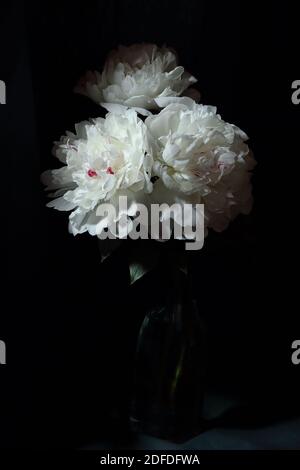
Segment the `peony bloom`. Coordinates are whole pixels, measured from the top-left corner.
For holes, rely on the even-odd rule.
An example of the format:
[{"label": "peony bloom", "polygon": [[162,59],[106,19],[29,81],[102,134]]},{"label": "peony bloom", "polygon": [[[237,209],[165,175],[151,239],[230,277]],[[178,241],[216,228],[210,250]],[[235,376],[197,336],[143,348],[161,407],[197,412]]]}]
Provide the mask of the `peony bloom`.
[{"label": "peony bloom", "polygon": [[222,232],[227,226],[230,220],[240,213],[248,214],[252,206],[251,186],[250,181],[251,175],[250,171],[254,166],[255,162],[246,143],[247,137],[245,133],[237,127],[222,120],[215,107],[201,105],[188,98],[177,98],[177,102],[164,100],[166,107],[157,115],[149,116],[145,122],[156,146],[156,151],[154,157],[153,174],[161,178],[155,183],[152,198],[157,202],[204,204],[205,208],[206,226]]},{"label": "peony bloom", "polygon": [[[51,196],[56,198],[47,205],[61,211],[72,211],[69,217],[69,229],[74,235],[85,232],[100,236],[105,229],[125,215],[118,208],[119,196],[127,196],[127,215],[135,216],[137,202],[143,202],[147,192],[151,192],[152,186],[150,179],[152,162],[151,151],[148,143],[146,126],[134,110],[130,109],[120,114],[108,113],[105,119],[98,118],[90,122],[81,122],[75,126],[75,134],[68,132],[56,145],[54,149],[55,156],[64,164],[63,168],[47,171],[42,176],[42,180],[47,186],[47,190],[55,192]],[[109,203],[116,206],[116,220],[112,220],[109,215],[99,216],[96,211],[102,203]]]},{"label": "peony bloom", "polygon": [[[120,46],[109,54],[102,72],[88,72],[75,89],[76,92],[86,95],[99,104],[106,103],[112,103],[121,104],[125,106],[149,110],[159,108],[158,100],[162,97],[176,97],[181,95],[189,86],[198,80],[185,71],[183,67],[178,65],[177,58],[174,52],[166,47],[160,48],[153,44],[139,44],[126,47]],[[196,97],[197,92],[193,90],[188,91]]]}]

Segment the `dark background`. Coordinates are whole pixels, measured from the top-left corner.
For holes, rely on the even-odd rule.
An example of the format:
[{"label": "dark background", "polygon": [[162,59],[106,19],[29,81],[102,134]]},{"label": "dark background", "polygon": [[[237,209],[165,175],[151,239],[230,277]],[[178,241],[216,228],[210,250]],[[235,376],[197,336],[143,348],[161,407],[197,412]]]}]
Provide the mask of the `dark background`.
[{"label": "dark background", "polygon": [[88,69],[100,68],[107,52],[120,43],[149,42],[170,45],[178,51],[181,64],[198,78],[203,103],[216,105],[223,118],[238,125],[247,132],[258,164],[254,179],[255,206],[250,217],[238,219],[221,237],[211,234],[203,251],[195,256],[194,276],[201,312],[207,321],[210,348],[208,383],[210,393],[232,398],[245,405],[221,417],[224,426],[258,426],[299,415],[300,368],[291,364],[291,342],[300,337],[297,297],[298,264],[296,260],[297,213],[297,159],[299,155],[299,109],[291,103],[291,82],[296,79],[296,22],[292,4],[285,2],[266,4],[250,2],[172,1],[101,0],[93,2],[8,2],[0,6],[0,78],[7,84],[7,104],[0,107],[1,201],[2,234],[0,338],[7,344],[7,365],[0,368],[0,447],[76,447],[101,436],[115,443],[129,438],[127,419],[136,335],[144,314],[143,299],[153,294],[151,288],[159,279],[159,273],[129,290],[126,264],[122,252],[105,266],[100,266],[96,241],[88,236],[73,237],[68,234],[66,215],[45,208],[45,198],[39,179],[40,172],[57,164],[51,153],[52,142],[78,121],[99,115],[100,109],[86,98],[74,94],[72,90],[78,78]]}]

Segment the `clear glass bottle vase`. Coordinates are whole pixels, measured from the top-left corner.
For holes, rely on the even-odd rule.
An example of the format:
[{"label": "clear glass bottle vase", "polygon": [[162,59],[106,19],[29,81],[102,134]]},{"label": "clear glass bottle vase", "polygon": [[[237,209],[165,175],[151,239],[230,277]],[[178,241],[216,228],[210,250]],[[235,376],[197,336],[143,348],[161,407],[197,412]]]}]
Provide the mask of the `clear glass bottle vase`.
[{"label": "clear glass bottle vase", "polygon": [[134,430],[175,441],[182,441],[200,432],[202,428],[202,411],[204,388],[205,364],[205,343],[204,330],[195,299],[193,298],[187,275],[177,268],[173,268],[170,273],[166,274],[165,281],[165,293],[157,306],[147,313],[140,328],[137,345],[132,405],[131,410],[131,422]]}]

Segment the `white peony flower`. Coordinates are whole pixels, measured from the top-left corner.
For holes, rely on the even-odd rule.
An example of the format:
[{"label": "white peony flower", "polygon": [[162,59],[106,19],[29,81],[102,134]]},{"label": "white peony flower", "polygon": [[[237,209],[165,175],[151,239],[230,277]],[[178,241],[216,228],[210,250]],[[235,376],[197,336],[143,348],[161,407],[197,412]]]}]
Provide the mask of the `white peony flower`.
[{"label": "white peony flower", "polygon": [[[143,201],[147,192],[151,192],[152,188],[151,177],[152,157],[147,137],[147,129],[134,110],[130,109],[120,114],[108,113],[105,119],[98,118],[90,122],[81,122],[75,126],[76,134],[68,132],[55,146],[54,153],[57,158],[66,165],[61,168],[45,172],[42,176],[42,180],[47,186],[46,190],[55,191],[51,196],[56,198],[47,205],[61,211],[73,211],[69,218],[69,229],[74,235],[85,232],[100,236],[104,229],[120,219],[124,215],[118,207],[119,196],[127,196],[127,216],[134,216],[136,211],[136,204]],[[97,215],[97,210],[102,203],[109,203],[115,205],[116,211],[116,219],[112,220],[109,214],[101,216]]]},{"label": "white peony flower", "polygon": [[252,202],[250,179],[251,175],[249,171],[254,167],[255,162],[245,142],[247,138],[246,134],[236,126],[223,121],[217,112],[215,107],[200,105],[188,98],[178,98],[176,102],[165,99],[165,108],[157,115],[149,116],[145,122],[156,145],[155,159],[152,173],[161,178],[155,183],[152,198],[157,202],[173,201],[185,203],[199,204],[203,203],[205,207],[206,226],[221,232],[226,228],[230,220],[240,213],[247,213],[251,210]]},{"label": "white peony flower", "polygon": [[[183,67],[178,65],[177,58],[174,52],[166,47],[160,48],[153,44],[138,44],[127,47],[120,46],[109,54],[102,72],[88,72],[75,89],[75,91],[88,96],[98,104],[107,103],[115,103],[137,108],[141,113],[143,109],[157,109],[160,105],[158,100],[162,97],[176,97],[182,94],[189,86],[198,80],[185,71]],[[189,90],[194,98],[198,97],[196,90]]]}]

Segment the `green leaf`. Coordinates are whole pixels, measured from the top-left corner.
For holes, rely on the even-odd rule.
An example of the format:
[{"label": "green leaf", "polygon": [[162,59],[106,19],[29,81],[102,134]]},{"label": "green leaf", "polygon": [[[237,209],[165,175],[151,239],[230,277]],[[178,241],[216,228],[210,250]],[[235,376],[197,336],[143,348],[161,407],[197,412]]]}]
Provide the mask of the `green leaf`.
[{"label": "green leaf", "polygon": [[147,273],[153,269],[158,264],[159,256],[159,247],[155,244],[149,243],[145,245],[141,243],[135,242],[135,249],[129,253],[129,263],[130,283],[131,285],[141,278]]},{"label": "green leaf", "polygon": [[104,240],[98,240],[98,244],[100,252],[101,260],[101,262],[105,261],[112,253],[113,252],[119,248],[122,242],[122,240],[118,239],[110,239],[108,238]]},{"label": "green leaf", "polygon": [[130,284],[132,284],[142,277],[145,274],[150,270],[148,266],[141,261],[142,262],[132,262],[129,264],[130,276]]}]

